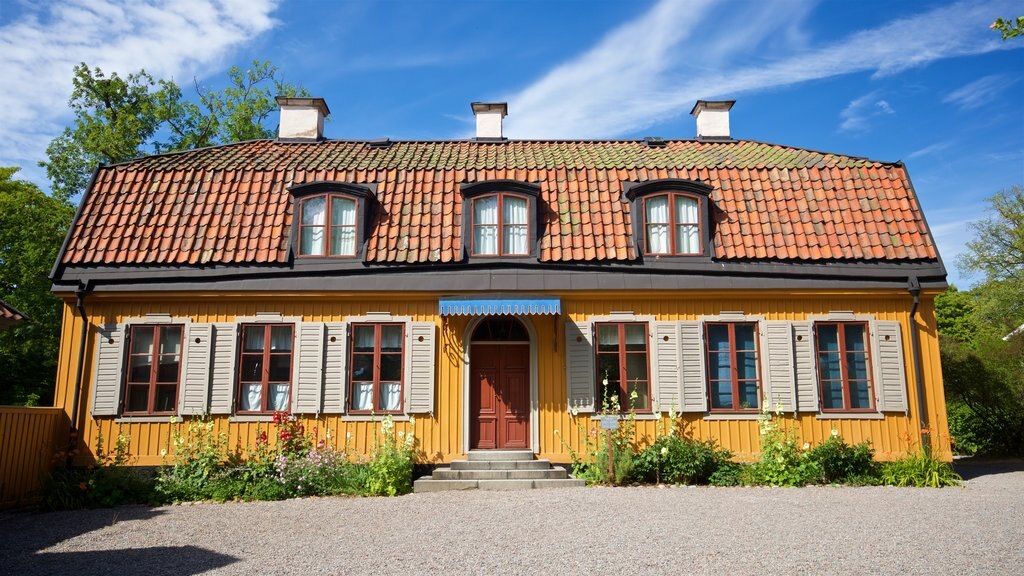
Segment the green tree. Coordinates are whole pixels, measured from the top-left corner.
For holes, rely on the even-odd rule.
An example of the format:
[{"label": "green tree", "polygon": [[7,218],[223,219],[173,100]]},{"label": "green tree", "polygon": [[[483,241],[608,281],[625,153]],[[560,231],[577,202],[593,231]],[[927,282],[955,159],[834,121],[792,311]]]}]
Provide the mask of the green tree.
[{"label": "green tree", "polygon": [[1005,20],[998,17],[990,27],[999,32],[1004,40],[1024,35],[1024,16],[1018,16],[1014,22],[1013,18]]},{"label": "green tree", "polygon": [[0,298],[29,316],[29,320],[0,333],[0,404],[52,404],[61,324],[61,304],[50,293],[49,272],[55,261],[73,213],[70,205],[44,193],[34,184],[12,178],[19,168],[0,166]]},{"label": "green tree", "polygon": [[945,338],[951,338],[960,342],[972,342],[977,332],[974,295],[970,291],[964,292],[958,290],[956,286],[950,285],[946,291],[936,297],[935,302],[935,310],[939,334]]}]

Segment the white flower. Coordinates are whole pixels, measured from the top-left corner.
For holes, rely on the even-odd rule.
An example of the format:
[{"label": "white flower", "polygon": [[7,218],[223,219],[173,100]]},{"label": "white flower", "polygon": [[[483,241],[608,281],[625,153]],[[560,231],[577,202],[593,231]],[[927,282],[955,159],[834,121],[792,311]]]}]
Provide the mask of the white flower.
[{"label": "white flower", "polygon": [[577,407],[573,406],[570,410],[571,415],[574,417],[578,416],[579,411]]},{"label": "white flower", "polygon": [[179,418],[176,416],[171,415],[169,420],[171,424],[176,424],[179,422]]},{"label": "white flower", "polygon": [[832,429],[831,432],[831,436],[834,437],[838,437],[839,435],[839,431],[836,429]]},{"label": "white flower", "polygon": [[631,400],[635,400],[638,398],[638,394],[636,390],[635,390],[630,393],[630,398]]},{"label": "white flower", "polygon": [[553,433],[557,436],[561,434],[560,433],[558,429],[554,429]]},{"label": "white flower", "polygon": [[167,453],[167,452],[166,448],[162,449],[161,449],[160,453],[161,457],[166,457]]},{"label": "white flower", "polygon": [[346,440],[351,439],[352,435],[351,432],[346,432]]},{"label": "white flower", "polygon": [[668,448],[666,447],[662,447],[661,450],[661,455],[664,456],[668,454]]},{"label": "white flower", "polygon": [[808,443],[804,443],[803,448],[804,450],[808,450],[810,448],[810,444]]}]

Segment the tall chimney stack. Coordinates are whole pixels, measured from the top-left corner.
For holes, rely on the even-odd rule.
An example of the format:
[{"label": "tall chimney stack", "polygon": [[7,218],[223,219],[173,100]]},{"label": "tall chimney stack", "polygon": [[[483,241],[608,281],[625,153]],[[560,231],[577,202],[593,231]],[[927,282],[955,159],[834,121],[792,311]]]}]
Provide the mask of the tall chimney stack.
[{"label": "tall chimney stack", "polygon": [[293,98],[280,96],[275,99],[280,108],[280,116],[278,136],[278,140],[307,141],[317,141],[323,139],[324,120],[330,113],[324,98]]},{"label": "tall chimney stack", "polygon": [[697,140],[731,140],[730,129],[729,112],[735,103],[735,100],[716,101],[698,100],[690,113],[696,118]]},{"label": "tall chimney stack", "polygon": [[508,112],[508,108],[507,103],[503,102],[492,103],[482,102],[472,102],[471,106],[476,118],[476,140],[503,140],[502,121]]}]

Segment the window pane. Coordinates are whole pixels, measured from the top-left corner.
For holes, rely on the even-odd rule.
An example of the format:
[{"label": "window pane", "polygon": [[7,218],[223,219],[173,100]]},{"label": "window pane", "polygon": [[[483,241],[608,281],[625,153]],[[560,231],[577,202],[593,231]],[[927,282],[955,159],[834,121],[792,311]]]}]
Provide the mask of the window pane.
[{"label": "window pane", "polygon": [[528,203],[526,199],[513,196],[504,196],[504,209],[503,222],[507,225],[514,224],[525,225],[528,223],[527,216],[527,211]]},{"label": "window pane", "polygon": [[677,226],[676,237],[676,254],[696,254],[700,252],[699,227],[696,225],[682,225]]},{"label": "window pane", "polygon": [[151,359],[152,357],[148,355],[132,356],[129,363],[129,382],[147,383],[150,381],[152,364]]},{"label": "window pane", "polygon": [[264,347],[265,330],[263,326],[244,326],[243,347],[243,352],[262,352]]},{"label": "window pane", "polygon": [[646,212],[647,236],[647,242],[648,252],[655,254],[665,254],[670,252],[669,233],[669,224],[668,201],[666,196],[647,198],[644,203]]},{"label": "window pane", "polygon": [[846,350],[863,351],[865,350],[865,343],[864,330],[865,326],[861,324],[848,324],[844,326]]},{"label": "window pane", "polygon": [[839,347],[838,342],[838,333],[836,325],[818,325],[817,330],[818,350],[825,351],[838,351]]},{"label": "window pane", "polygon": [[240,380],[244,382],[262,381],[263,361],[263,356],[256,354],[243,354],[242,359],[242,366]]},{"label": "window pane", "polygon": [[335,256],[355,255],[356,251],[355,232],[355,227],[333,227],[331,234],[331,250],[330,255]]},{"label": "window pane", "polygon": [[650,197],[645,202],[647,224],[669,224],[668,207],[668,201],[666,196]]},{"label": "window pane", "polygon": [[486,224],[490,224],[494,225],[498,224],[497,212],[498,202],[496,195],[488,197],[480,198],[473,201],[473,222],[475,225]]},{"label": "window pane", "polygon": [[843,402],[842,382],[828,382],[823,387],[823,407],[827,409],[841,409],[844,407]]},{"label": "window pane", "polygon": [[718,409],[729,409],[733,408],[732,395],[732,388],[730,382],[714,382],[712,385],[712,394],[711,392],[712,407]]},{"label": "window pane", "polygon": [[714,351],[725,351],[729,350],[728,325],[722,324],[709,324],[707,328],[708,348]]},{"label": "window pane", "polygon": [[504,249],[506,254],[515,255],[525,255],[529,253],[528,242],[528,226],[514,225],[516,226],[506,226],[504,229]]},{"label": "window pane", "polygon": [[382,382],[380,386],[379,410],[391,411],[398,410],[400,406],[401,394],[401,385],[397,382]]},{"label": "window pane", "polygon": [[285,384],[273,384],[269,386],[270,394],[268,405],[268,410],[281,411],[289,410],[289,385]]},{"label": "window pane", "polygon": [[126,401],[126,406],[125,410],[129,412],[144,412],[148,411],[148,396],[149,390],[148,386],[128,386],[128,393]]},{"label": "window pane", "polygon": [[372,393],[373,387],[371,383],[366,383],[353,386],[353,393],[352,408],[355,410],[372,410]]},{"label": "window pane", "polygon": [[322,196],[307,199],[302,202],[302,216],[301,223],[304,225],[325,225],[326,198]]},{"label": "window pane", "polygon": [[602,352],[613,352],[618,350],[618,325],[611,325],[607,324],[597,326],[598,338],[598,350]]},{"label": "window pane", "polygon": [[356,202],[351,199],[335,196],[331,200],[331,207],[332,215],[331,222],[332,226],[354,226],[355,222]]},{"label": "window pane", "polygon": [[291,351],[292,347],[292,327],[287,325],[281,326],[273,326],[271,329],[271,352]]},{"label": "window pane", "polygon": [[157,382],[166,383],[174,383],[178,382],[179,372],[179,356],[175,355],[170,355],[166,356],[160,356],[157,373]]},{"label": "window pane", "polygon": [[154,327],[132,327],[132,333],[131,354],[152,354],[153,350],[154,331]]},{"label": "window pane", "polygon": [[[631,408],[641,410],[646,410],[649,406],[649,397],[648,382],[645,380],[638,382],[630,382],[627,386],[628,397],[620,403],[621,407],[627,410]],[[636,399],[632,399],[633,393],[636,393]]]},{"label": "window pane", "polygon": [[756,352],[737,352],[737,370],[739,379],[749,380],[753,380],[757,378],[757,367]]},{"label": "window pane", "polygon": [[823,352],[818,354],[819,372],[822,380],[841,380],[840,361],[840,355],[835,352]]},{"label": "window pane", "polygon": [[739,384],[740,396],[740,409],[759,409],[759,394],[758,387],[756,382],[742,382]]},{"label": "window pane", "polygon": [[752,351],[756,349],[754,338],[755,329],[753,325],[745,324],[735,324],[736,350],[743,350]]},{"label": "window pane", "polygon": [[598,374],[599,386],[605,379],[616,388],[620,377],[619,360],[619,356],[616,354],[598,354]]},{"label": "window pane", "polygon": [[474,254],[483,255],[498,255],[497,226],[474,226],[474,241],[473,246]]},{"label": "window pane", "polygon": [[723,380],[730,381],[732,378],[730,353],[712,352],[709,355],[709,371],[712,380]]},{"label": "window pane", "polygon": [[160,385],[156,387],[156,394],[154,412],[174,412],[176,408],[177,386]]},{"label": "window pane", "polygon": [[628,381],[634,381],[641,380],[646,381],[648,376],[647,369],[647,359],[646,354],[626,354],[626,377]]},{"label": "window pane", "polygon": [[401,379],[402,367],[401,354],[381,354],[380,359],[380,371],[379,380],[397,381]]},{"label": "window pane", "polygon": [[353,356],[351,376],[353,381],[368,381],[373,379],[373,356],[370,354],[356,354]]},{"label": "window pane", "polygon": [[646,325],[630,324],[625,326],[625,331],[626,347],[627,351],[646,351],[647,329]]},{"label": "window pane", "polygon": [[164,326],[161,330],[159,354],[180,354],[182,328],[181,326]]},{"label": "window pane", "polygon": [[869,409],[871,405],[869,394],[869,387],[867,381],[854,381],[850,383],[851,409]]},{"label": "window pane", "polygon": [[684,196],[675,196],[676,220],[676,224],[698,224],[698,202],[695,198]]},{"label": "window pane", "polygon": [[246,411],[257,411],[262,410],[262,388],[261,384],[249,384],[242,387],[241,402],[241,410]]},{"label": "window pane", "polygon": [[354,329],[353,345],[356,352],[373,352],[375,343],[375,327],[372,325],[356,325]]},{"label": "window pane", "polygon": [[868,380],[865,354],[861,352],[848,352],[846,356],[847,378],[854,380]]},{"label": "window pane", "polygon": [[291,371],[291,356],[288,354],[272,354],[270,357],[270,368],[268,381],[275,382],[286,382],[290,381]]},{"label": "window pane", "polygon": [[381,346],[382,352],[400,352],[402,349],[402,326],[396,325],[386,325],[381,327]]},{"label": "window pane", "polygon": [[321,227],[303,227],[301,230],[301,236],[300,255],[324,255],[324,244],[325,228]]}]

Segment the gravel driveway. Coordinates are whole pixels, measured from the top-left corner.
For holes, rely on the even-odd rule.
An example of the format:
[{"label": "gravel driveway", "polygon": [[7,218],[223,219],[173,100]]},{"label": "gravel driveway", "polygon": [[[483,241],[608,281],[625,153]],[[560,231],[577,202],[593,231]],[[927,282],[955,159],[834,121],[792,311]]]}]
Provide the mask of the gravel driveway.
[{"label": "gravel driveway", "polygon": [[743,488],[582,488],[512,492],[457,492],[418,494],[395,498],[333,498],[245,504],[199,504],[150,509],[141,507],[66,513],[0,515],[0,574],[173,574],[470,573],[625,573],[959,573],[1024,574],[1024,465],[1005,465],[963,469],[969,480],[965,488],[925,489],[815,487],[799,489]]}]

